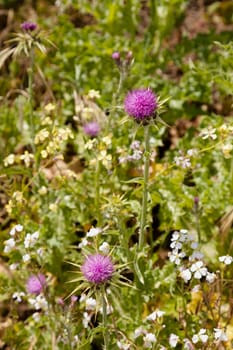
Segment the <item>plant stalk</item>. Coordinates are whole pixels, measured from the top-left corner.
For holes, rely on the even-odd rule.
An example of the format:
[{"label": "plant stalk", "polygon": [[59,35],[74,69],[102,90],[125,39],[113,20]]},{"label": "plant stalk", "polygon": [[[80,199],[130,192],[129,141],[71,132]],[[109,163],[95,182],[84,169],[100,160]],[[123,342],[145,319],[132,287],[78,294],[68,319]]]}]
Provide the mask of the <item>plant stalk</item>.
[{"label": "plant stalk", "polygon": [[34,139],[35,133],[34,123],[33,112],[33,85],[34,67],[34,48],[31,48],[30,57],[30,67],[28,70],[28,83],[29,101],[29,119],[31,138],[31,142],[33,153],[35,153]]},{"label": "plant stalk", "polygon": [[144,161],[144,171],[143,192],[142,206],[140,222],[139,241],[139,250],[142,250],[144,244],[145,238],[146,217],[147,213],[148,190],[149,169],[150,157],[150,126],[149,124],[144,127],[144,140],[145,144]]},{"label": "plant stalk", "polygon": [[107,304],[105,296],[105,289],[103,285],[102,288],[102,299],[103,317],[103,330],[104,346],[104,350],[109,350],[109,336],[107,326]]},{"label": "plant stalk", "polygon": [[98,158],[96,160],[95,178],[95,209],[97,214],[97,218],[98,226],[102,225],[101,224],[100,204],[100,162]]}]

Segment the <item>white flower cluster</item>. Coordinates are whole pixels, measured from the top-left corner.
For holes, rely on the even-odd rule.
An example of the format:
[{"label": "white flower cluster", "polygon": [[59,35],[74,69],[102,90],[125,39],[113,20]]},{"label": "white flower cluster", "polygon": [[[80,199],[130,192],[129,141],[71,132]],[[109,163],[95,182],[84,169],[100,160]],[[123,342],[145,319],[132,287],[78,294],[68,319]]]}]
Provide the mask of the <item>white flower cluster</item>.
[{"label": "white flower cluster", "polygon": [[29,233],[27,233],[24,241],[24,245],[26,249],[29,248],[33,247],[36,243],[39,237],[39,232],[37,231],[31,234]]},{"label": "white flower cluster", "polygon": [[209,127],[202,130],[200,134],[200,135],[203,140],[208,139],[216,140],[215,139],[217,138],[216,129],[209,126]]},{"label": "white flower cluster", "polygon": [[228,341],[228,338],[226,334],[222,329],[218,328],[214,328],[214,337],[216,341],[220,341],[223,342]]},{"label": "white flower cluster", "polygon": [[73,139],[73,134],[71,130],[67,127],[63,128],[59,128],[54,126],[54,127],[51,132],[45,128],[39,131],[36,135],[34,140],[36,145],[39,144],[43,143],[45,140],[47,143],[46,148],[42,150],[41,153],[42,158],[47,158],[48,156],[60,151],[62,146],[62,143],[68,140],[69,139]]},{"label": "white flower cluster", "polygon": [[182,167],[183,169],[190,168],[191,166],[191,157],[195,157],[197,154],[197,150],[193,149],[189,149],[186,155],[182,155],[176,156],[174,157],[174,161],[176,165]]},{"label": "white flower cluster", "polygon": [[36,310],[40,310],[41,309],[46,311],[48,308],[48,303],[45,297],[41,294],[38,295],[34,298],[28,298],[29,305],[30,303]]},{"label": "white flower cluster", "polygon": [[192,340],[193,343],[195,344],[199,342],[204,343],[206,343],[208,340],[208,335],[206,333],[206,329],[203,328],[202,327],[198,333],[193,335]]},{"label": "white flower cluster", "polygon": [[22,225],[18,224],[11,228],[11,229],[9,233],[10,237],[11,236],[13,237],[9,239],[4,242],[5,247],[4,248],[4,253],[6,253],[6,254],[10,252],[15,248],[16,244],[15,237],[17,234],[18,233],[22,232],[24,228],[23,227]]},{"label": "white flower cluster", "polygon": [[[199,280],[204,277],[205,277],[208,283],[213,283],[216,277],[215,273],[210,273],[206,267],[205,268],[204,263],[201,259],[205,256],[198,250],[198,244],[192,236],[188,234],[188,231],[183,229],[179,231],[175,231],[172,236],[170,247],[173,249],[169,254],[169,260],[179,266],[180,273],[180,277],[187,283],[189,281],[193,278]],[[188,261],[186,266],[181,265],[184,257],[188,257]],[[186,252],[191,252],[191,255]]]},{"label": "white flower cluster", "polygon": [[102,231],[102,229],[97,227],[97,228],[92,227],[86,234],[86,235],[79,244],[78,247],[81,248],[81,249],[89,244],[89,242],[87,238],[92,238],[98,236]]},{"label": "white flower cluster", "polygon": [[14,299],[16,302],[21,303],[23,299],[22,299],[25,295],[25,293],[23,292],[15,292],[14,294],[13,292],[12,299]]},{"label": "white flower cluster", "polygon": [[[86,235],[81,241],[78,246],[81,249],[86,246],[90,244],[92,243],[87,239],[90,238],[97,237],[99,234],[103,232],[103,230],[102,229],[97,227],[97,228],[92,227],[87,233]],[[105,255],[109,255],[108,254],[110,250],[110,247],[108,243],[107,242],[103,242],[99,247],[99,251]]]},{"label": "white flower cluster", "polygon": [[175,334],[171,333],[169,337],[169,346],[170,344],[171,348],[175,348],[176,347],[179,340],[179,337]]},{"label": "white flower cluster", "polygon": [[[27,263],[31,260],[31,256],[27,250],[35,246],[38,241],[39,237],[39,232],[37,231],[31,234],[32,233],[27,233],[24,239],[23,243],[24,247],[22,251],[20,247],[20,243],[21,241],[19,236],[18,238],[18,233],[21,233],[24,229],[24,227],[20,224],[18,224],[11,228],[9,235],[12,237],[10,238],[4,242],[5,247],[4,248],[4,253],[8,254],[16,248],[20,250],[22,254],[22,262]],[[13,270],[17,269],[19,263],[14,263],[10,265],[10,269]],[[43,252],[43,248],[38,248],[36,251],[38,255],[38,256],[42,256]]]},{"label": "white flower cluster", "polygon": [[122,350],[126,350],[130,349],[130,344],[127,343],[122,341],[117,341],[116,346],[117,344],[118,349]]},{"label": "white flower cluster", "polygon": [[[142,337],[144,344],[144,348],[152,348],[153,346],[157,341],[156,335],[152,333],[147,330],[148,326],[148,324],[145,324],[145,326],[141,326],[135,329],[133,339],[134,337],[134,340],[142,336]],[[145,318],[144,322],[154,322],[162,318],[165,313],[164,311],[158,309],[154,311]]]},{"label": "white flower cluster", "polygon": [[134,161],[140,160],[142,158],[143,154],[142,149],[141,151],[141,146],[140,141],[136,140],[131,143],[130,148],[133,152],[129,156],[129,154],[119,157],[119,163],[127,163],[129,161],[133,162]]},{"label": "white flower cluster", "polygon": [[[80,297],[79,302],[81,305],[82,308],[83,306],[85,310],[83,313],[83,317],[82,321],[84,328],[88,328],[89,324],[91,320],[92,316],[98,312],[102,313],[102,307],[99,306],[96,299],[92,297],[88,297],[84,292]],[[108,315],[113,312],[113,308],[112,306],[108,304],[107,307],[107,315]]]},{"label": "white flower cluster", "polygon": [[219,257],[219,261],[226,265],[230,265],[233,261],[233,257],[229,255],[225,255],[227,256],[223,256]]},{"label": "white flower cluster", "polygon": [[28,152],[29,151],[25,151],[23,155],[17,156],[13,154],[8,155],[4,160],[4,166],[7,167],[14,164],[14,163],[18,163],[22,160],[24,163],[26,167],[28,167],[30,166],[33,159],[34,159],[34,155],[33,154]]}]

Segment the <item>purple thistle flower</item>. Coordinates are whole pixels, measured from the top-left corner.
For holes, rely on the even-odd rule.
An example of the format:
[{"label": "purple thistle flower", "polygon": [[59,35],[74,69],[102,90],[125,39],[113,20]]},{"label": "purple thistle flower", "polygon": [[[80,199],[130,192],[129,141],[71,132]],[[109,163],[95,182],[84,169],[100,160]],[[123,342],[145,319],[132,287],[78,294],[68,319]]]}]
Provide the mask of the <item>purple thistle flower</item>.
[{"label": "purple thistle flower", "polygon": [[71,296],[71,301],[70,306],[73,307],[78,299],[78,297],[74,295]]},{"label": "purple thistle flower", "polygon": [[83,128],[85,133],[89,136],[92,137],[96,137],[100,131],[100,127],[98,123],[93,121],[94,122],[90,122],[86,124],[85,124]]},{"label": "purple thistle flower", "polygon": [[120,59],[120,53],[118,52],[113,52],[112,55],[112,59],[116,61],[119,61]]},{"label": "purple thistle flower", "polygon": [[128,93],[125,99],[124,104],[125,110],[129,115],[133,117],[138,121],[143,121],[153,116],[156,110],[157,106],[157,101],[156,96],[151,89],[137,89]]},{"label": "purple thistle flower", "polygon": [[27,285],[27,289],[28,293],[35,294],[40,294],[46,286],[46,279],[44,275],[43,274],[40,274],[36,275],[32,275],[28,278]]},{"label": "purple thistle flower", "polygon": [[21,29],[25,30],[26,31],[33,31],[37,28],[37,24],[32,22],[25,22],[21,24]]},{"label": "purple thistle flower", "polygon": [[88,281],[94,284],[99,284],[104,283],[111,279],[112,276],[114,271],[114,266],[109,256],[104,256],[100,254],[95,254],[93,255],[89,255],[86,259],[84,263],[81,268],[81,270],[84,276],[87,280]]}]

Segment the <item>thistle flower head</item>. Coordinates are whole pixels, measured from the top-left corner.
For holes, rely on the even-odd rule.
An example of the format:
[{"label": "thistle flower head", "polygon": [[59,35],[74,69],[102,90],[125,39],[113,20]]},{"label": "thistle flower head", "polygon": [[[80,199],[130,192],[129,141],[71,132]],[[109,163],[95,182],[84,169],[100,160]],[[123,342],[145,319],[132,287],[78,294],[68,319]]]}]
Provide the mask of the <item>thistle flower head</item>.
[{"label": "thistle flower head", "polygon": [[114,270],[114,266],[109,256],[105,256],[100,254],[95,254],[93,255],[89,255],[86,259],[84,263],[81,268],[81,270],[83,274],[87,281],[92,283],[95,284],[99,284],[104,283],[110,280],[113,274]]},{"label": "thistle flower head", "polygon": [[116,61],[120,60],[120,53],[116,51],[117,52],[113,52],[112,55],[112,59]]},{"label": "thistle flower head", "polygon": [[137,89],[128,93],[125,99],[124,104],[125,110],[129,115],[133,117],[138,121],[144,121],[152,117],[153,117],[157,107],[157,100],[155,95],[152,90],[148,89]]},{"label": "thistle flower head", "polygon": [[98,123],[93,121],[94,122],[90,122],[86,124],[85,124],[83,128],[85,133],[89,136],[92,137],[96,137],[100,131],[100,127]]},{"label": "thistle flower head", "polygon": [[32,22],[25,22],[21,24],[21,29],[25,30],[26,31],[33,31],[37,28],[37,24]]},{"label": "thistle flower head", "polygon": [[41,274],[36,275],[32,275],[28,278],[27,285],[27,289],[28,293],[35,294],[40,294],[46,286],[46,279],[44,275],[40,273]]}]

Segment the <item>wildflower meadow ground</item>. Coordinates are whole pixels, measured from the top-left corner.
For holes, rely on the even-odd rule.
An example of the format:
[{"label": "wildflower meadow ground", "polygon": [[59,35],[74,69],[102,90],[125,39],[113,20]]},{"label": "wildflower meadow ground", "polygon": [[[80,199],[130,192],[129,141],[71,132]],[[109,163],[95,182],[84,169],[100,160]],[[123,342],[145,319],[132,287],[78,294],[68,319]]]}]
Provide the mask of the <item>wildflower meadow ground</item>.
[{"label": "wildflower meadow ground", "polygon": [[231,1],[152,0],[148,1],[47,0],[33,1],[0,0],[0,248],[0,349],[9,350],[129,350],[151,349],[156,350],[233,350],[233,113],[233,46],[232,42],[233,20],[233,6]]}]

